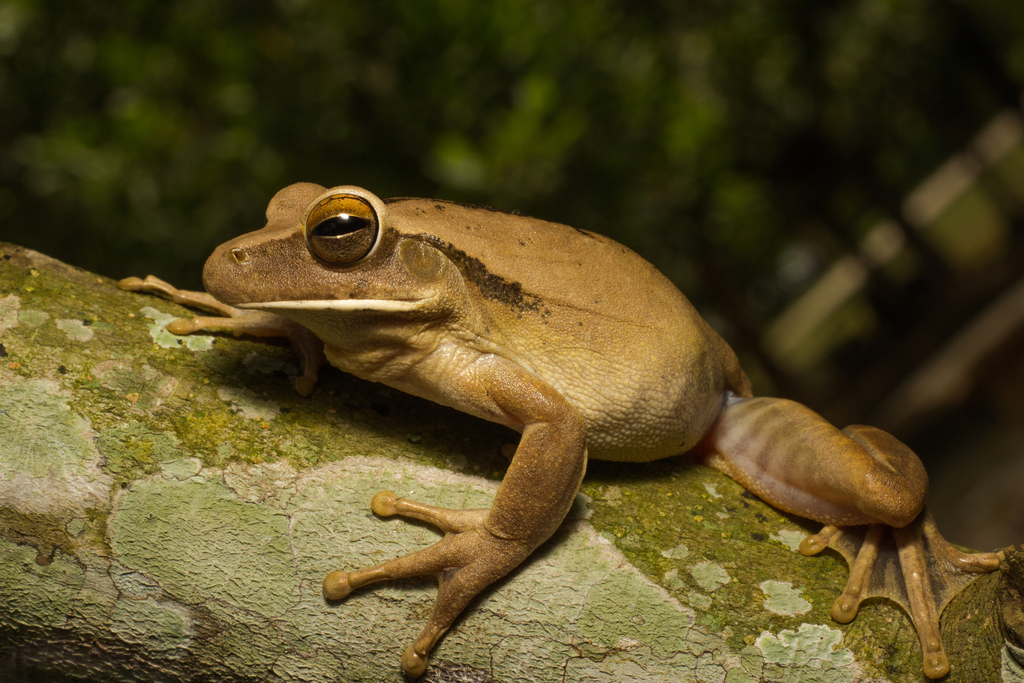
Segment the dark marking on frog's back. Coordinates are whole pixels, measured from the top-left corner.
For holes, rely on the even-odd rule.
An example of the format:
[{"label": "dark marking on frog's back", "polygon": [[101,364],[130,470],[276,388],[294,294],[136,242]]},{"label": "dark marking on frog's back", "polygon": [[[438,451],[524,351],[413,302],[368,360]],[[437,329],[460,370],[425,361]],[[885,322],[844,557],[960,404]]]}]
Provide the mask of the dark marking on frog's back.
[{"label": "dark marking on frog's back", "polygon": [[604,237],[600,235],[574,226],[567,226],[581,236],[589,239],[596,240]]},{"label": "dark marking on frog's back", "polygon": [[[527,311],[536,312],[541,311],[541,298],[523,291],[521,282],[508,280],[490,271],[484,263],[436,236],[427,234],[421,234],[414,236],[435,247],[447,256],[459,269],[466,278],[475,285],[486,298],[502,303],[520,314]],[[551,313],[545,309],[546,315]]]}]

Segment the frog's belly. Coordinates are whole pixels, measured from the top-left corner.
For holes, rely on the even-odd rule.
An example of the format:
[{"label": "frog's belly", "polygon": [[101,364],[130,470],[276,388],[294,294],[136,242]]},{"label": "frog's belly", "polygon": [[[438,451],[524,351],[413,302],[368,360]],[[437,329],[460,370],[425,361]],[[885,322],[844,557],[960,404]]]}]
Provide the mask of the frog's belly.
[{"label": "frog's belly", "polygon": [[537,370],[585,415],[588,425],[588,457],[604,460],[643,462],[680,454],[692,448],[709,430],[722,409],[725,391],[720,362],[707,343],[676,339],[674,344],[662,343],[637,350],[635,339],[629,356],[610,361],[608,356],[588,354],[582,359],[579,349],[553,350],[537,361]]}]

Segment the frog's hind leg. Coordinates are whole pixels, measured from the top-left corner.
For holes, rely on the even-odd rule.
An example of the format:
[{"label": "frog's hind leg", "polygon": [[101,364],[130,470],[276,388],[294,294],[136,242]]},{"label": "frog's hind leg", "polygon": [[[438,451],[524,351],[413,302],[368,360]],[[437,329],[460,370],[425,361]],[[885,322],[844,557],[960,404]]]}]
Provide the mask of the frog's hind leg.
[{"label": "frog's hind leg", "polygon": [[295,387],[299,394],[308,397],[316,383],[319,370],[326,364],[322,341],[307,329],[284,317],[268,312],[244,310],[222,303],[206,292],[179,290],[168,283],[151,275],[144,279],[130,277],[117,282],[121,290],[159,294],[181,305],[192,307],[215,315],[189,318],[179,318],[167,324],[167,330],[174,334],[185,335],[207,329],[232,332],[235,336],[246,335],[261,337],[283,337],[289,340],[302,365],[303,374],[295,379]]},{"label": "frog's hind leg", "polygon": [[920,639],[926,676],[937,679],[950,671],[941,640],[938,620],[946,604],[979,574],[997,569],[1002,559],[998,553],[966,554],[956,550],[940,535],[930,514],[923,508],[928,482],[922,463],[912,451],[889,434],[871,427],[851,426],[840,432],[811,410],[788,400],[764,399],[731,399],[722,417],[701,445],[708,464],[721,470],[770,503],[786,511],[823,522],[828,526],[803,541],[799,551],[808,556],[831,546],[843,555],[850,566],[850,577],[843,592],[832,607],[832,617],[842,624],[854,619],[862,601],[873,596],[892,599],[910,614]]}]

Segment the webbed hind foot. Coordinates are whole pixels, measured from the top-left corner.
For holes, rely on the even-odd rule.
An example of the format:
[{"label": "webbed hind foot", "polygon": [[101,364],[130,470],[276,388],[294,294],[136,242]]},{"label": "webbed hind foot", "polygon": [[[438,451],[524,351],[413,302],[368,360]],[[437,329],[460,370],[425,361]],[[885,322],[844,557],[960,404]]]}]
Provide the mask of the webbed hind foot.
[{"label": "webbed hind foot", "polygon": [[925,510],[904,528],[895,528],[880,524],[852,527],[825,526],[818,534],[807,537],[799,547],[803,555],[815,555],[830,546],[844,556],[850,568],[850,577],[842,593],[832,606],[832,618],[841,623],[848,623],[856,617],[862,601],[874,597],[888,598],[903,607],[911,617],[920,640],[925,674],[930,678],[939,678],[947,674],[950,668],[940,635],[940,616],[947,603],[978,576],[998,568],[1003,559],[1001,553],[964,553],[954,548],[939,532],[929,511]]}]

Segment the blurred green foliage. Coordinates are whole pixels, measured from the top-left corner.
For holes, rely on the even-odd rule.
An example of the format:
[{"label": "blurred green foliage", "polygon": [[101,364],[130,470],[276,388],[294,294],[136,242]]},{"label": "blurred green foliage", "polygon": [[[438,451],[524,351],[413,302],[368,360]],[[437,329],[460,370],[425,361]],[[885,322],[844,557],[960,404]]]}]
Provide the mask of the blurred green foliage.
[{"label": "blurred green foliage", "polygon": [[56,0],[0,0],[0,236],[114,277],[151,273],[196,288],[204,256],[227,237],[261,227],[265,204],[277,189],[296,181],[361,185],[382,196],[433,196],[499,206],[609,234],[649,257],[702,306],[737,306],[760,323],[878,220],[898,213],[900,198],[1004,106],[1017,106],[1024,79],[1024,3],[1001,0],[618,0],[397,0],[373,2],[310,0],[196,0],[67,4]]}]

